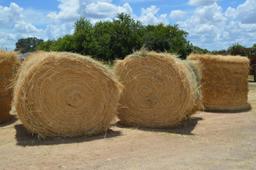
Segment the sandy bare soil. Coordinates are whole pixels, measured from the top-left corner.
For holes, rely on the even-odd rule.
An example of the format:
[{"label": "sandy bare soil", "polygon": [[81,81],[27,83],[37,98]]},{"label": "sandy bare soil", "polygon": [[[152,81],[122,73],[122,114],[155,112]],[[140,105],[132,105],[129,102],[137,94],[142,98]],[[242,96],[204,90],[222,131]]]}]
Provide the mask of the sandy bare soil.
[{"label": "sandy bare soil", "polygon": [[252,170],[256,170],[256,84],[250,83],[250,89],[249,100],[252,104],[253,110],[248,112],[236,113],[209,113],[201,112],[197,114],[183,126],[179,128],[159,131],[155,130],[148,130],[114,127],[107,134],[97,137],[89,138],[62,139],[58,138],[41,141],[36,138],[29,135],[19,121],[14,121],[10,124],[0,126],[0,169],[100,169],[105,170],[126,169],[135,170],[148,169],[197,170],[203,170],[207,169],[212,170],[226,169],[235,170],[245,169]]}]

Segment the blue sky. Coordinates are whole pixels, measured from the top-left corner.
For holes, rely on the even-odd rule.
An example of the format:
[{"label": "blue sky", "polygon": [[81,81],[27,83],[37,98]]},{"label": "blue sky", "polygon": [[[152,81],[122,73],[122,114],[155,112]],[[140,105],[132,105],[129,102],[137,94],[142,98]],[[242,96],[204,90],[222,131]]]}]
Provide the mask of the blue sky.
[{"label": "blue sky", "polygon": [[117,13],[124,12],[129,14],[134,18],[141,21],[144,24],[157,24],[161,23],[168,24],[177,24],[183,29],[189,33],[188,39],[194,44],[203,48],[206,48],[210,50],[223,49],[235,43],[240,43],[246,46],[250,46],[256,42],[256,0],[165,0],[46,0],[42,1],[30,0],[0,0],[0,48],[11,50],[15,47],[15,43],[19,38],[23,38],[33,36],[44,39],[54,39],[73,32],[73,24],[79,17],[83,16],[90,20],[94,23],[101,20],[110,20],[114,18]]}]

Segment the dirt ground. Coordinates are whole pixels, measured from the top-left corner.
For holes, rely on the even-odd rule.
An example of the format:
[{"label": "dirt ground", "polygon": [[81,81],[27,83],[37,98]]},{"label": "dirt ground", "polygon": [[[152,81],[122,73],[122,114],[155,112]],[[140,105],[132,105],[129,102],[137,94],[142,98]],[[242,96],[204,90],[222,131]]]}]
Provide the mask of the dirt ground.
[{"label": "dirt ground", "polygon": [[221,169],[240,170],[255,170],[256,168],[256,100],[256,84],[250,83],[250,87],[249,100],[253,107],[252,111],[239,113],[212,113],[200,112],[194,116],[180,128],[159,131],[155,130],[149,130],[115,127],[105,135],[91,138],[62,139],[58,138],[41,141],[36,138],[29,135],[19,121],[14,121],[10,124],[0,125],[0,169],[81,169],[120,170],[126,169],[135,170],[141,170],[145,169],[150,170],[160,169],[183,170],[217,170]]}]

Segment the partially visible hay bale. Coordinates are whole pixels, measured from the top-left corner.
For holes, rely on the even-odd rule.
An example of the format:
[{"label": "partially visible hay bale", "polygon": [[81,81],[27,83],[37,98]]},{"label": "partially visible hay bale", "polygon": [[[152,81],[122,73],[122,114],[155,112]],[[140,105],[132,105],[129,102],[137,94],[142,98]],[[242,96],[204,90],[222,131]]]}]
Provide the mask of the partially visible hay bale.
[{"label": "partially visible hay bale", "polygon": [[12,81],[14,78],[19,65],[19,61],[16,54],[17,53],[11,52],[0,51],[0,123],[7,121],[11,118],[11,117],[9,113],[11,109],[12,93],[11,85]]},{"label": "partially visible hay bale", "polygon": [[115,116],[120,93],[120,86],[111,73],[102,65],[87,57],[71,53],[58,53],[54,52],[48,53],[41,52],[32,54],[26,59],[22,65],[17,82],[15,86],[14,95],[14,104],[18,115],[23,124],[30,132],[35,133],[42,137],[53,136],[71,137],[85,135],[92,135],[104,132],[109,128],[111,122]]},{"label": "partially visible hay bale", "polygon": [[201,84],[203,103],[205,110],[212,111],[235,111],[246,110],[250,109],[250,105],[247,103],[248,85],[249,62],[249,61],[246,57],[232,56],[227,56],[205,55],[193,54],[188,57],[189,60],[198,61],[200,62],[199,68],[202,75]]},{"label": "partially visible hay bale", "polygon": [[166,53],[160,53],[141,51],[128,56],[123,60],[117,61],[114,67],[115,72],[120,81],[124,86],[123,92],[121,96],[118,114],[121,124],[129,126],[147,127],[156,128],[171,127],[178,124],[188,116],[194,113],[197,105],[196,93],[194,87],[191,74],[187,66],[174,56]]}]

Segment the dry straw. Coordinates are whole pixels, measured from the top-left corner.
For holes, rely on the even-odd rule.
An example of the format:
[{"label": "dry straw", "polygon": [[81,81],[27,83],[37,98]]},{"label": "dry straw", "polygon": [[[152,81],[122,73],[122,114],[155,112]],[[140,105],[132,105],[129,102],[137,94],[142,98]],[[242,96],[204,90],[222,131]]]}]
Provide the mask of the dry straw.
[{"label": "dry straw", "polygon": [[[199,64],[201,64],[197,61],[189,60],[183,60],[183,62],[189,71],[190,74],[187,76],[191,76],[191,78],[189,78],[191,86],[193,86],[193,88],[195,92],[195,96],[196,104],[194,108],[195,111],[201,110],[205,110],[204,109],[202,101],[201,86],[201,78],[202,80],[201,70],[199,68]],[[192,112],[190,113],[195,113],[193,112]]]},{"label": "dry straw", "polygon": [[189,56],[189,60],[201,62],[198,68],[201,70],[202,77],[201,82],[202,95],[202,99],[205,110],[212,111],[239,111],[246,110],[250,109],[250,105],[247,102],[248,88],[248,84],[247,80],[249,71],[249,61],[246,57],[234,56],[229,56],[211,55],[207,54],[205,55],[193,54]]},{"label": "dry straw", "polygon": [[117,61],[114,68],[116,74],[119,80],[124,86],[123,92],[121,96],[118,115],[121,124],[129,126],[160,128],[175,126],[190,115],[194,113],[198,105],[197,101],[195,85],[191,85],[194,83],[192,74],[186,65],[174,56],[166,53],[162,53],[148,52],[143,50],[130,55],[123,60]]},{"label": "dry straw", "polygon": [[11,118],[10,114],[9,113],[11,109],[12,94],[11,83],[15,76],[17,69],[19,65],[19,61],[17,57],[17,54],[13,52],[10,52],[0,51],[0,123],[7,121]]},{"label": "dry straw", "polygon": [[57,53],[53,52],[49,53],[39,52],[30,55],[23,63],[15,86],[14,95],[14,104],[19,117],[23,124],[30,132],[38,134],[42,137],[53,136],[71,137],[85,135],[92,135],[104,132],[109,128],[111,122],[115,116],[120,93],[120,86],[109,71],[101,64],[87,57],[71,53]]}]

